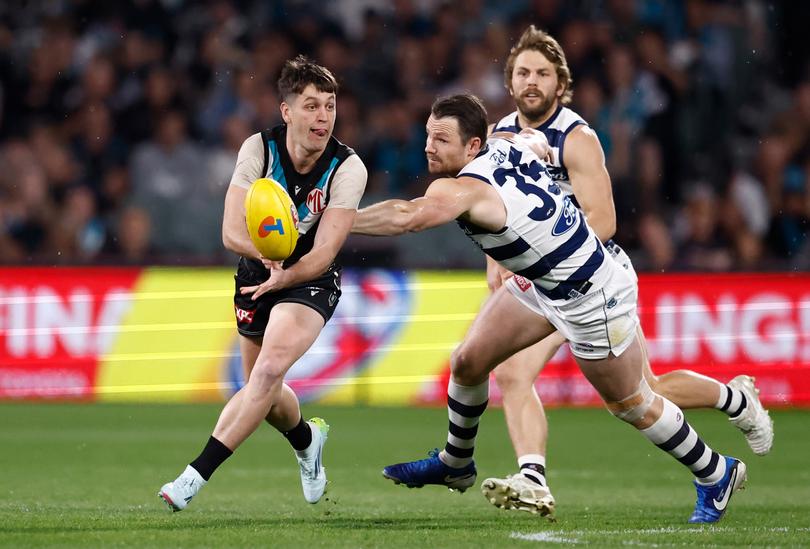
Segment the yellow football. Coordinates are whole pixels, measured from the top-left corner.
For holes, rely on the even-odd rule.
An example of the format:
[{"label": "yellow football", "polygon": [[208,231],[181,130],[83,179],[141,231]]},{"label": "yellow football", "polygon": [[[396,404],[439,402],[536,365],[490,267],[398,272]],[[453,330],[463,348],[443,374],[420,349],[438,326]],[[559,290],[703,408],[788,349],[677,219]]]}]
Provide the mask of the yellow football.
[{"label": "yellow football", "polygon": [[288,258],[295,248],[298,238],[298,218],[297,211],[290,197],[284,188],[277,182],[268,178],[262,178],[254,181],[248,191],[245,201],[245,210],[246,222],[250,237],[257,250],[266,258],[280,261]]}]

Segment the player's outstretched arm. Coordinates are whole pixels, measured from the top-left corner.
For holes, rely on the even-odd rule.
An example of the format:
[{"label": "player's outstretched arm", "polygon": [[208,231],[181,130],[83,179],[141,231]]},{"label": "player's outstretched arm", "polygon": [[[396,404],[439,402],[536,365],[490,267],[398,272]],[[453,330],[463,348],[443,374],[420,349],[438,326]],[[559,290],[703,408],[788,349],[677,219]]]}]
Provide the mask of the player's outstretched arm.
[{"label": "player's outstretched arm", "polygon": [[602,242],[609,240],[614,234],[616,229],[616,217],[610,177],[605,166],[604,152],[594,131],[585,125],[574,129],[566,138],[563,162],[567,168],[575,196],[585,214],[588,222]]},{"label": "player's outstretched arm", "polygon": [[245,220],[244,201],[248,190],[236,185],[229,185],[226,195],[225,201],[222,230],[222,237],[225,248],[246,258],[257,259],[262,257],[251,241],[247,228]]},{"label": "player's outstretched arm", "polygon": [[442,225],[457,218],[470,210],[478,192],[478,185],[460,181],[454,178],[436,179],[430,186],[424,196],[410,201],[395,199],[384,201],[359,210],[352,229],[352,233],[380,236],[395,236],[410,232],[417,232]]}]

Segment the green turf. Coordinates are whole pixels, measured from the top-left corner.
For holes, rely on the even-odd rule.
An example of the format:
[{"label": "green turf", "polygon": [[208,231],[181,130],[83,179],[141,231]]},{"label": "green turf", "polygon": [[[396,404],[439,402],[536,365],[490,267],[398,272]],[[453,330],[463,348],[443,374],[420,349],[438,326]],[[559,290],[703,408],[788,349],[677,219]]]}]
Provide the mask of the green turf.
[{"label": "green turf", "polygon": [[[752,455],[740,434],[717,412],[689,413],[693,424],[715,448],[742,457],[749,465],[749,487],[735,496],[723,521],[715,527],[690,527],[686,523],[695,499],[690,477],[680,464],[653,448],[642,437],[601,410],[551,410],[550,481],[558,503],[556,524],[525,513],[501,511],[490,506],[475,488],[462,495],[435,486],[412,491],[383,480],[379,470],[388,463],[424,457],[427,450],[442,443],[447,422],[443,409],[390,409],[305,407],[306,415],[322,415],[333,425],[324,458],[331,482],[328,498],[313,506],[303,502],[294,457],[281,436],[265,426],[226,463],[186,511],[171,515],[155,495],[162,483],[173,479],[204,444],[221,407],[210,405],[64,405],[1,404],[0,413],[0,546],[337,547],[464,547],[596,544],[603,546],[632,545],[798,546],[810,543],[810,439],[807,435],[810,412],[774,411],[777,432],[775,449],[765,459]],[[477,448],[479,479],[513,472],[513,459],[500,410],[489,410],[484,418]]]}]

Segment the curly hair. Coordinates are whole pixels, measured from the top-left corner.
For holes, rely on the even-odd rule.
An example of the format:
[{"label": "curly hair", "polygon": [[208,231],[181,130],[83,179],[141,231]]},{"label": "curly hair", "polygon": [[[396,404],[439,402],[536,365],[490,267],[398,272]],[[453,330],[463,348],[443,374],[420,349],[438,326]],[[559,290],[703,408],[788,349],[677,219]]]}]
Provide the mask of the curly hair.
[{"label": "curly hair", "polygon": [[549,34],[531,25],[522,35],[515,46],[511,49],[504,69],[504,81],[507,89],[511,89],[511,81],[517,56],[524,51],[529,50],[537,51],[544,55],[556,68],[558,80],[563,86],[564,91],[559,100],[561,104],[566,105],[572,101],[572,77],[563,50],[557,41]]}]

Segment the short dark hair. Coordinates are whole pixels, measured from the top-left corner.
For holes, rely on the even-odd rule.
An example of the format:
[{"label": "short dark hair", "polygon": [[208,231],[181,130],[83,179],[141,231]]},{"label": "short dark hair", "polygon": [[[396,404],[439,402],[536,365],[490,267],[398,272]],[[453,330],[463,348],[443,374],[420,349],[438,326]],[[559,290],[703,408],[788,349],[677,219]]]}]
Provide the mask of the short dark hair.
[{"label": "short dark hair", "polygon": [[473,94],[459,94],[436,99],[431,108],[431,114],[437,119],[448,117],[454,117],[458,123],[462,140],[466,144],[471,138],[478,137],[484,143],[487,137],[487,112],[481,100]]},{"label": "short dark hair", "polygon": [[328,69],[313,62],[303,55],[299,55],[293,59],[287,60],[284,64],[277,84],[280,97],[283,101],[287,101],[290,95],[302,93],[307,86],[313,84],[318,92],[337,93],[338,89],[338,84],[334,76]]}]

